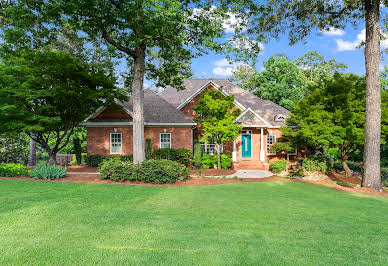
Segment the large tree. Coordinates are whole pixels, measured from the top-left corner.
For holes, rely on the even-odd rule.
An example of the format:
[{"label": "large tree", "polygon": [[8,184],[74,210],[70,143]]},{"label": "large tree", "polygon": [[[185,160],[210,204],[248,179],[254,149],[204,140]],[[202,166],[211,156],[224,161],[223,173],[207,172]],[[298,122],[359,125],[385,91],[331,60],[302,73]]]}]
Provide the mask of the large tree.
[{"label": "large tree", "polygon": [[[183,79],[187,77],[187,68],[192,58],[199,56],[211,50],[218,52],[228,52],[233,55],[235,60],[246,58],[254,59],[260,49],[260,44],[249,37],[254,33],[246,28],[252,20],[246,19],[255,14],[256,6],[232,1],[206,1],[190,0],[186,1],[170,0],[134,0],[130,1],[108,0],[83,0],[73,1],[51,0],[18,0],[4,12],[3,21],[12,22],[21,18],[20,14],[27,13],[26,17],[36,15],[40,21],[55,25],[66,21],[87,35],[89,39],[102,38],[109,47],[114,47],[124,57],[130,59],[133,74],[131,85],[133,111],[134,163],[139,162],[145,159],[144,148],[143,85],[145,77],[156,81],[156,86],[164,87],[168,85],[183,89]],[[225,29],[229,32],[234,31],[232,35],[224,39]],[[246,52],[234,54],[242,50]],[[261,40],[260,35],[255,40]]]},{"label": "large tree", "polygon": [[200,140],[204,142],[209,141],[214,142],[217,152],[218,168],[221,169],[221,156],[220,158],[222,143],[236,139],[242,127],[234,123],[235,119],[242,112],[237,108],[235,108],[234,100],[234,96],[225,96],[219,91],[209,90],[204,92],[198,101],[197,106],[193,108],[198,116],[194,119],[199,125],[204,134]]},{"label": "large tree", "polygon": [[25,51],[16,56],[12,56],[0,63],[0,115],[1,131],[8,132],[24,132],[28,134],[48,152],[50,164],[55,164],[57,152],[67,145],[76,126],[99,107],[112,101],[114,97],[125,98],[117,94],[115,87],[115,78],[107,73],[103,68],[96,64],[89,64],[71,56],[64,52],[40,51]]},{"label": "large tree", "polygon": [[306,147],[310,149],[320,149],[326,152],[330,149],[338,149],[342,164],[347,176],[350,176],[350,170],[346,162],[351,153],[362,147],[364,143],[365,111],[365,79],[352,74],[341,74],[337,73],[332,77],[327,77],[322,80],[312,85],[310,94],[296,105],[287,122],[288,127],[282,129],[286,137],[290,138],[291,142],[301,147]]},{"label": "large tree", "polygon": [[306,0],[267,0],[262,3],[262,8],[266,10],[257,15],[255,31],[261,33],[265,36],[278,37],[282,33],[288,32],[291,45],[305,38],[313,29],[328,30],[331,28],[345,28],[349,23],[355,25],[365,25],[366,30],[365,49],[366,91],[365,136],[363,186],[369,187],[376,190],[382,190],[382,186],[380,176],[380,152],[381,120],[381,104],[379,70],[380,52],[380,4],[388,5],[388,0],[348,0],[338,1],[332,0],[328,1]]}]

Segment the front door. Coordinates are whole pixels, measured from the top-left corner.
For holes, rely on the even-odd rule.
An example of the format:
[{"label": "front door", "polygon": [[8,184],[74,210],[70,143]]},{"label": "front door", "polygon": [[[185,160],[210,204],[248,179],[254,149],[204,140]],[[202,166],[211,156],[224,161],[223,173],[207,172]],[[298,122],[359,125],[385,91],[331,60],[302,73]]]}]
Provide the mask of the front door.
[{"label": "front door", "polygon": [[251,135],[246,134],[241,136],[242,140],[241,145],[242,143],[242,158],[250,158],[252,156],[251,145]]}]

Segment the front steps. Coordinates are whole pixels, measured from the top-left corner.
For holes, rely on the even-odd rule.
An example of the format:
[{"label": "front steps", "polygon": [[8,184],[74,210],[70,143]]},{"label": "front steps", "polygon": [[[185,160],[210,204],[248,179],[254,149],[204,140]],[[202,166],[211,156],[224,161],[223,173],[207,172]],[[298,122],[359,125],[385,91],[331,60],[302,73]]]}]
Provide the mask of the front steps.
[{"label": "front steps", "polygon": [[243,161],[233,162],[234,169],[237,170],[269,170],[269,164],[266,162],[257,161],[251,160],[246,160],[248,161]]}]

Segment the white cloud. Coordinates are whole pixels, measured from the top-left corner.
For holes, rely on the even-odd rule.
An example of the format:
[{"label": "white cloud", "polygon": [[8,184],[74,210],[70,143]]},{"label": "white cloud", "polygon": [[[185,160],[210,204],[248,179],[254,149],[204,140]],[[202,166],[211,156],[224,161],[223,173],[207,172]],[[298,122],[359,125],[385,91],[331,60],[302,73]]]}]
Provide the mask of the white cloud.
[{"label": "white cloud", "polygon": [[223,76],[231,76],[235,70],[235,68],[231,67],[217,67],[213,69],[213,73],[216,75]]},{"label": "white cloud", "polygon": [[[359,45],[363,42],[365,42],[366,36],[366,30],[364,29],[357,35],[357,39],[353,41],[345,41],[341,39],[338,39],[336,40],[337,44],[337,50],[340,51],[352,51],[357,49]],[[384,36],[384,40],[382,37],[380,44],[381,42],[381,47],[384,49],[388,48],[388,36],[386,32],[382,32],[380,33]]]},{"label": "white cloud", "polygon": [[329,29],[321,30],[320,32],[325,35],[334,36],[341,36],[345,34],[345,31],[341,29],[333,28],[335,27],[330,27]]}]

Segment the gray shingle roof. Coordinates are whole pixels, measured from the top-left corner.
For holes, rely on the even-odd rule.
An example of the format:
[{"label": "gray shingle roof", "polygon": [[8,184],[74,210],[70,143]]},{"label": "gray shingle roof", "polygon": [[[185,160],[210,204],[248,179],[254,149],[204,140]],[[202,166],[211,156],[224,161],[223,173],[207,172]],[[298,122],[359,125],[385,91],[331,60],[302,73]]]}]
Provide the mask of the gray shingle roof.
[{"label": "gray shingle roof", "polygon": [[[146,123],[194,123],[194,121],[188,117],[178,110],[164,99],[157,94],[148,89],[144,90],[144,119]],[[131,112],[133,109],[132,100],[130,98],[128,101],[123,103]]]},{"label": "gray shingle roof", "polygon": [[275,116],[279,114],[283,114],[287,118],[290,112],[284,108],[268,100],[264,100],[239,87],[235,85],[231,82],[225,79],[184,79],[185,90],[178,91],[174,88],[168,87],[158,94],[172,105],[172,106],[177,107],[201,87],[211,80],[212,81],[226,91],[226,92],[235,96],[235,100],[246,108],[250,108],[256,113],[270,124],[274,126],[282,126],[286,124],[283,122],[278,122],[274,121]]}]

